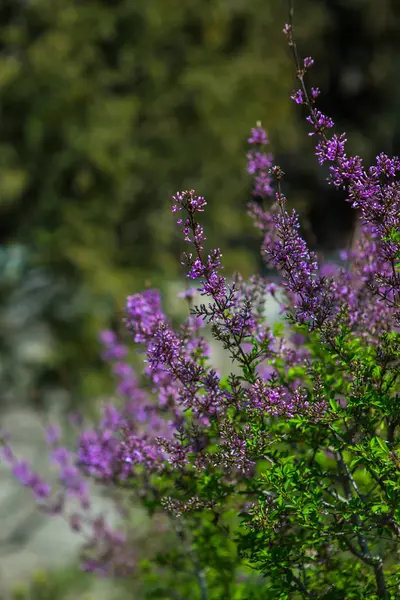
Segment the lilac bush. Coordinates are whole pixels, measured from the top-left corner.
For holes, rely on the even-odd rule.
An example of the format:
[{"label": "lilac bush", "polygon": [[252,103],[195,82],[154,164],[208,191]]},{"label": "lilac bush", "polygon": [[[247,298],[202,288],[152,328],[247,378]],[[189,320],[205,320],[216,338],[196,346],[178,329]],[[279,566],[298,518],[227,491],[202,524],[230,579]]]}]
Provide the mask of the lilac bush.
[{"label": "lilac bush", "polygon": [[[259,122],[248,139],[247,169],[255,184],[248,210],[262,236],[261,252],[267,265],[279,273],[279,283],[260,276],[244,279],[224,277],[221,249],[207,249],[201,217],[208,203],[192,189],[176,193],[171,205],[187,249],[181,257],[189,285],[180,295],[187,316],[175,328],[164,312],[159,292],[148,289],[127,299],[125,326],[142,359],[143,371],[136,374],[127,360],[128,350],[111,330],[102,332],[103,358],[110,364],[115,378],[118,401],[104,405],[97,423],[75,422],[76,442],[70,450],[62,444],[60,430],[53,426],[47,432],[50,459],[58,471],[58,484],[51,486],[15,455],[5,439],[2,453],[21,484],[31,488],[42,510],[67,516],[73,530],[86,531],[87,543],[83,551],[83,568],[106,575],[142,578],[147,584],[142,597],[194,598],[209,599],[293,598],[344,599],[400,598],[398,543],[400,535],[399,376],[400,340],[400,159],[379,153],[374,166],[365,166],[361,157],[348,154],[346,134],[333,133],[334,122],[316,107],[319,89],[306,86],[306,76],[314,61],[310,57],[300,60],[290,23],[283,29],[295,60],[299,88],[290,97],[305,108],[318,163],[328,166],[328,183],[346,191],[347,200],[357,212],[360,233],[354,246],[342,253],[343,264],[323,264],[303,239],[298,214],[289,208],[284,192],[285,174],[266,149],[270,141]],[[156,524],[164,514],[165,548],[145,557],[130,536],[129,507],[140,501]],[[91,514],[91,481],[110,489],[122,515],[121,530],[113,530],[101,516]],[[214,368],[206,333],[209,329],[235,366],[226,378]],[[287,319],[284,325],[267,321],[264,307],[273,299]]]}]

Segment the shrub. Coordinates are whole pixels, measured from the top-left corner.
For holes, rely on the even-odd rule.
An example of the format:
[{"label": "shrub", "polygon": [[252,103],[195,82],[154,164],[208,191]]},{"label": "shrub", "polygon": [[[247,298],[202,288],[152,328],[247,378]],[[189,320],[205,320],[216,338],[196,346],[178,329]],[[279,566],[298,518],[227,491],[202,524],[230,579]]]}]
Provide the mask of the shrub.
[{"label": "shrub", "polygon": [[[220,249],[205,250],[205,235],[200,219],[208,203],[192,189],[175,194],[172,206],[188,248],[182,259],[189,280],[197,283],[181,292],[190,315],[174,328],[162,309],[159,292],[148,289],[127,299],[125,325],[143,354],[143,373],[135,374],[126,359],[127,349],[110,330],[101,334],[105,360],[112,362],[121,404],[104,405],[100,420],[91,429],[81,423],[73,451],[61,446],[60,433],[54,426],[47,431],[51,458],[59,470],[59,495],[27,463],[16,458],[7,442],[3,453],[22,484],[31,487],[43,508],[58,514],[70,495],[79,501],[82,511],[69,515],[72,528],[91,530],[91,538],[84,550],[83,568],[103,574],[142,577],[150,584],[148,597],[208,598],[253,598],[396,599],[400,594],[397,552],[400,532],[399,493],[399,434],[400,212],[399,159],[380,154],[372,167],[365,167],[361,158],[347,153],[345,134],[330,134],[334,122],[315,107],[320,90],[307,87],[305,79],[313,59],[300,60],[290,23],[283,28],[295,60],[300,88],[291,95],[296,104],[305,105],[319,163],[329,165],[329,183],[346,191],[348,201],[359,214],[359,235],[354,247],[342,253],[343,265],[321,264],[302,238],[297,212],[286,210],[283,171],[264,150],[269,138],[259,123],[249,138],[248,170],[254,177],[254,193],[265,205],[251,201],[248,208],[263,236],[262,255],[279,274],[279,283],[256,277],[229,281],[223,275]],[[133,496],[142,503],[167,540],[175,534],[175,542],[141,560],[140,548],[131,544],[129,512],[122,531],[113,530],[102,517],[90,517],[89,480],[108,486],[120,507],[131,506]],[[215,370],[203,329],[206,325],[234,362],[233,372],[224,378]],[[270,325],[264,315],[266,299],[272,296],[286,315],[286,326]],[[204,299],[194,303],[197,292]]]}]

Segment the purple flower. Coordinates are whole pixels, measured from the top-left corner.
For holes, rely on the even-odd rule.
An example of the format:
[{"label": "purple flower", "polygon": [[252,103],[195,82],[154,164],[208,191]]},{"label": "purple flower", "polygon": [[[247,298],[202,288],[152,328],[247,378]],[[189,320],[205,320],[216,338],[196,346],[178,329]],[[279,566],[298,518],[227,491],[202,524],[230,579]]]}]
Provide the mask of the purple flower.
[{"label": "purple flower", "polygon": [[99,335],[100,342],[107,346],[110,346],[116,343],[116,337],[115,333],[109,330],[103,330]]},{"label": "purple flower", "polygon": [[37,499],[44,499],[49,497],[51,492],[50,486],[37,474],[32,471],[31,467],[27,461],[23,460],[24,461],[15,461],[12,467],[12,473],[20,482],[23,486],[31,488],[34,494]]},{"label": "purple flower", "polygon": [[309,249],[299,233],[299,223],[298,216],[294,210],[290,216],[286,211],[282,212],[274,216],[276,238],[265,245],[265,254],[268,263],[272,263],[280,271],[282,278],[281,286],[294,295],[294,302],[295,316],[299,323],[307,322],[311,329],[322,324],[331,315],[333,300],[329,292],[329,287],[318,273],[318,265],[316,257]]},{"label": "purple flower", "polygon": [[382,176],[386,178],[395,177],[396,173],[400,171],[400,160],[397,156],[390,158],[384,153],[382,153],[376,157],[376,166],[370,167],[369,174],[374,177],[380,177]]},{"label": "purple flower", "polygon": [[332,128],[334,124],[333,120],[329,117],[325,115],[319,110],[314,110],[312,115],[308,116],[306,120],[314,126],[314,132],[309,133],[309,136],[313,136],[316,133],[321,133],[325,131],[325,129]]},{"label": "purple flower", "polygon": [[219,276],[214,270],[207,279],[199,290],[202,295],[210,296],[216,299],[221,299],[225,297],[227,289],[225,277]]},{"label": "purple flower", "polygon": [[320,90],[321,89],[312,87],[311,90],[311,98],[314,103],[315,101],[320,94]]},{"label": "purple flower", "polygon": [[61,432],[60,426],[56,424],[52,424],[50,425],[49,425],[46,431],[46,440],[48,444],[53,445],[54,445],[60,440]]},{"label": "purple flower", "polygon": [[203,212],[207,203],[203,197],[197,196],[194,190],[179,192],[173,197],[174,203],[172,207],[172,212],[177,212],[185,209],[191,214],[199,212]]},{"label": "purple flower", "polygon": [[[251,150],[247,155],[247,171],[254,176],[254,188],[253,195],[258,197],[265,198],[271,196],[273,192],[272,185],[272,179],[270,171],[273,164],[273,156],[270,154],[262,153],[258,151]],[[258,143],[253,140],[262,139],[259,143],[265,144],[269,143],[266,133],[260,126],[255,129],[252,129],[252,137],[248,140],[250,144]]]},{"label": "purple flower", "polygon": [[26,486],[30,486],[34,478],[34,475],[28,462],[24,460],[22,461],[18,461],[14,463],[12,470],[14,476],[19,480],[22,485]]},{"label": "purple flower", "polygon": [[333,162],[345,156],[345,146],[347,139],[343,133],[339,136],[335,135],[330,139],[323,139],[317,144],[316,149],[316,155],[318,158],[318,162],[322,165],[326,160]]},{"label": "purple flower", "polygon": [[305,70],[312,67],[314,63],[314,59],[311,57],[306,57],[303,62]]},{"label": "purple flower", "polygon": [[111,331],[104,331],[100,334],[99,338],[101,342],[105,347],[105,351],[103,355],[103,360],[122,359],[127,355],[127,348],[118,342],[117,337],[115,333]]},{"label": "purple flower", "polygon": [[291,99],[297,104],[302,104],[304,103],[304,99],[303,92],[301,89],[299,89],[291,95]]},{"label": "purple flower", "polygon": [[194,298],[197,292],[195,288],[188,288],[183,291],[179,292],[177,296],[184,299],[190,300]]},{"label": "purple flower", "polygon": [[284,28],[283,28],[282,32],[287,36],[291,35],[292,31],[292,26],[289,24],[285,24]]},{"label": "purple flower", "polygon": [[51,451],[50,456],[51,461],[58,465],[59,467],[63,467],[67,465],[69,463],[71,456],[71,454],[66,448],[62,447],[57,447]]},{"label": "purple flower", "polygon": [[247,169],[248,173],[252,174],[256,174],[260,171],[268,171],[273,163],[273,158],[271,154],[262,153],[258,152],[249,152],[247,156],[248,160],[248,164]]},{"label": "purple flower", "polygon": [[250,138],[248,139],[248,143],[250,144],[265,145],[269,143],[268,137],[266,132],[262,127],[260,123],[258,123],[256,128],[252,128]]}]

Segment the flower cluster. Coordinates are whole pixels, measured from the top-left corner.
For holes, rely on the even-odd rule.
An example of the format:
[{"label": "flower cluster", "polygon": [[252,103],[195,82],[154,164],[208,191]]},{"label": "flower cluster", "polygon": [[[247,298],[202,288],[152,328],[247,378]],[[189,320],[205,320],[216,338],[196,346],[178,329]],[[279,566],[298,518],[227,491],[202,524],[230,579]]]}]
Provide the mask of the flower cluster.
[{"label": "flower cluster", "polygon": [[251,136],[247,141],[252,147],[247,156],[247,170],[249,174],[254,175],[254,188],[253,195],[262,199],[271,196],[273,191],[272,180],[270,173],[270,169],[273,163],[273,158],[271,154],[263,152],[263,147],[269,144],[268,136],[259,122],[256,128],[252,129]]}]

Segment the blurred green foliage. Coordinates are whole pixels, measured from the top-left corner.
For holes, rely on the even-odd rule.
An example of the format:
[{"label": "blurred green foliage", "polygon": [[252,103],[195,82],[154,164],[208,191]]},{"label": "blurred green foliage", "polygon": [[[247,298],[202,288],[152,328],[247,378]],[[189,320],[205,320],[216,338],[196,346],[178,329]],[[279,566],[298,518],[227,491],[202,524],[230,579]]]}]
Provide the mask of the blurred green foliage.
[{"label": "blurred green foliage", "polygon": [[81,571],[77,566],[71,566],[60,571],[48,572],[40,570],[34,572],[30,580],[25,584],[16,585],[13,590],[11,596],[11,600],[68,600],[72,598],[89,600],[89,596],[88,591],[93,583],[93,577],[89,576]]},{"label": "blurred green foliage", "polygon": [[[243,0],[202,0],[104,1],[38,0],[28,3],[10,2],[8,20],[3,7],[2,52],[0,71],[2,124],[1,147],[1,201],[5,239],[17,236],[33,245],[47,265],[82,275],[86,283],[99,292],[123,295],[132,288],[132,276],[142,283],[150,274],[177,274],[176,256],[170,252],[173,220],[169,217],[169,198],[177,189],[193,186],[210,199],[213,230],[230,242],[242,233],[243,210],[250,183],[244,169],[246,138],[256,119],[265,117],[272,137],[291,143],[295,119],[287,96],[293,71],[281,32],[284,11],[278,12],[274,3],[257,0],[250,5]],[[235,268],[245,263],[241,254],[230,259]]]}]

